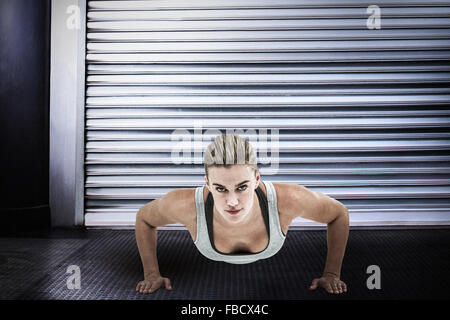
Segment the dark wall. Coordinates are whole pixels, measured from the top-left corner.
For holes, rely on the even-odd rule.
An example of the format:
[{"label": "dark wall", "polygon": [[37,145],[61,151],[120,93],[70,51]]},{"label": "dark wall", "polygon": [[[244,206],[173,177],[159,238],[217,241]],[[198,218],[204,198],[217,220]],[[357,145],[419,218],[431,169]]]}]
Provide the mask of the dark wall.
[{"label": "dark wall", "polygon": [[0,121],[1,165],[0,192],[1,196],[0,211],[0,232],[50,227],[49,192],[49,90],[50,60],[50,0],[0,0]]}]

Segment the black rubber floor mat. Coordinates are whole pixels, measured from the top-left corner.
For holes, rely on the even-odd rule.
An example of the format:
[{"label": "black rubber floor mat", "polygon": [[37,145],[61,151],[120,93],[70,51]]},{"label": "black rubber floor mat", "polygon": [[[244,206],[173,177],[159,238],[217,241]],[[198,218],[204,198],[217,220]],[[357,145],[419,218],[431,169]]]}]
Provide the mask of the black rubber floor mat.
[{"label": "black rubber floor mat", "polygon": [[[172,299],[195,300],[224,299],[256,300],[377,299],[448,299],[450,260],[450,229],[423,230],[411,229],[407,230],[351,230],[343,265],[341,278],[348,286],[348,292],[341,295],[330,295],[322,289],[312,291],[308,289],[313,279],[320,276],[326,259],[326,231],[289,231],[284,247],[274,257],[245,265],[235,265],[208,260],[198,252],[187,231],[158,231],[158,257],[161,274],[171,279],[173,290],[160,289],[152,294],[140,294],[135,291],[136,283],[142,279],[142,268],[133,230],[99,230],[55,232],[44,236],[0,238],[0,299],[54,299],[97,300]],[[372,275],[366,272],[370,265],[379,266],[381,289],[368,289],[367,279]],[[80,289],[69,289],[67,283],[72,274],[67,272],[69,266],[78,266],[80,271]]]}]

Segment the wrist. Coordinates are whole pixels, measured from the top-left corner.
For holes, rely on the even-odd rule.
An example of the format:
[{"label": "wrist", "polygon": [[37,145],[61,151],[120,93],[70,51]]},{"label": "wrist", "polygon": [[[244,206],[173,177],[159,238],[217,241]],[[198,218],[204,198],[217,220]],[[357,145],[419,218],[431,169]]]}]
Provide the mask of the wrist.
[{"label": "wrist", "polygon": [[335,272],[326,271],[323,273],[323,277],[329,276],[327,277],[331,276],[339,279],[340,278],[340,274]]},{"label": "wrist", "polygon": [[144,273],[144,278],[145,280],[153,278],[157,278],[161,276],[160,275],[159,271],[155,271],[151,272],[148,272]]}]

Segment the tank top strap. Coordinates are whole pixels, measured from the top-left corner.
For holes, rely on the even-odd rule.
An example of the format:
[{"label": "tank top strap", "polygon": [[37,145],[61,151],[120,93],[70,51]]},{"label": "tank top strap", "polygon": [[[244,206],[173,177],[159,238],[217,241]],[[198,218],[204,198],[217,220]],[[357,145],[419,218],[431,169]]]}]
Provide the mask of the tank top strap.
[{"label": "tank top strap", "polygon": [[284,241],[285,235],[283,234],[279,217],[277,198],[275,189],[273,183],[269,181],[264,181],[266,188],[267,197],[269,213],[269,221],[271,233],[271,238],[276,241],[280,240]]},{"label": "tank top strap", "polygon": [[203,197],[204,191],[204,186],[201,186],[196,188],[195,192],[196,210],[196,239],[194,242],[196,245],[204,241],[203,237],[208,234],[207,226],[206,221],[205,212],[204,195]]}]

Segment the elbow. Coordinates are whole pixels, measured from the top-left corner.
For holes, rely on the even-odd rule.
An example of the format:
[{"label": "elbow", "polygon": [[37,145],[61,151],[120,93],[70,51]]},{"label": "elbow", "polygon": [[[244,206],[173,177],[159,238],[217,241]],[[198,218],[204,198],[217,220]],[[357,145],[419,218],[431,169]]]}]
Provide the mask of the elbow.
[{"label": "elbow", "polygon": [[344,219],[346,220],[344,220],[347,226],[349,226],[349,213],[348,208],[344,206],[345,209],[343,215],[344,215]]},{"label": "elbow", "polygon": [[345,227],[349,227],[349,214],[348,210],[344,205],[342,210],[338,217],[343,225],[345,225]]},{"label": "elbow", "polygon": [[136,215],[135,220],[135,224],[136,226],[143,221],[143,211],[141,207],[137,212]]},{"label": "elbow", "polygon": [[328,221],[328,225],[334,224],[337,222],[346,226],[347,228],[349,225],[349,214],[348,209],[344,206],[342,204],[342,210],[339,210],[337,215],[334,218],[334,219],[329,222]]},{"label": "elbow", "polygon": [[135,225],[135,227],[141,226],[145,226],[151,228],[155,228],[157,227],[153,226],[151,220],[153,220],[152,217],[152,212],[149,206],[145,205],[138,210],[136,214]]}]

